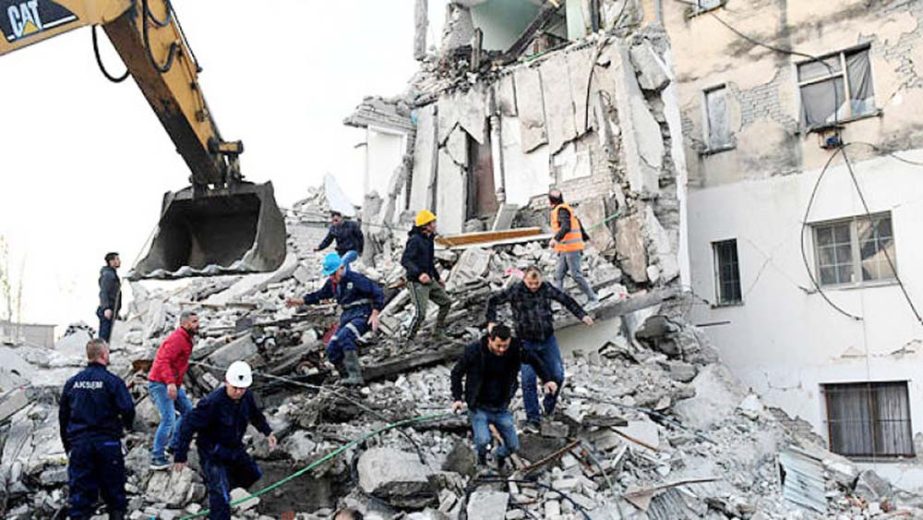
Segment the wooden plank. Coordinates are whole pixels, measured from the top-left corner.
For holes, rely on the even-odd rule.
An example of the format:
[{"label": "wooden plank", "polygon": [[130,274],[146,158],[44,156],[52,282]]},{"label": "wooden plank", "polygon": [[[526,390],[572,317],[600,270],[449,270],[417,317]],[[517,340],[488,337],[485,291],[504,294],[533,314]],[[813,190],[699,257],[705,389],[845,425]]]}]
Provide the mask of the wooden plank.
[{"label": "wooden plank", "polygon": [[472,244],[478,244],[482,243],[540,235],[542,229],[538,227],[530,227],[528,228],[520,228],[498,231],[492,231],[469,233],[456,235],[440,236],[435,239],[437,243],[449,247]]}]

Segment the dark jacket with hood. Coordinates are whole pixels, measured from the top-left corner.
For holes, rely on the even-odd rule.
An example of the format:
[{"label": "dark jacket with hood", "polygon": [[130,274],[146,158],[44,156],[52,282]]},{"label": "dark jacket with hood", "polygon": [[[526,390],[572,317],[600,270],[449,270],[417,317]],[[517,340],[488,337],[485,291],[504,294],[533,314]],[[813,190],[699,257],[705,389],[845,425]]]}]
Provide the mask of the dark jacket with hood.
[{"label": "dark jacket with hood", "polygon": [[[482,386],[485,384],[486,364],[492,358],[498,358],[489,351],[488,338],[485,334],[480,340],[473,342],[466,346],[464,353],[453,368],[451,374],[451,389],[453,401],[465,400],[469,410],[478,409]],[[503,374],[501,384],[509,390],[502,408],[507,408],[518,387],[518,379],[522,362],[531,365],[542,381],[552,381],[547,369],[540,359],[525,350],[520,339],[513,337],[506,352],[502,357],[513,362],[506,364],[507,369]]]},{"label": "dark jacket with hood", "polygon": [[435,266],[434,245],[434,236],[424,234],[420,227],[414,226],[408,234],[408,239],[400,262],[406,271],[407,279],[411,281],[418,281],[420,275],[425,273],[428,274],[433,281],[438,282],[440,278]]},{"label": "dark jacket with hood", "polygon": [[120,279],[115,269],[107,265],[101,268],[99,279],[99,308],[102,310],[112,309],[114,315],[119,313],[121,302],[121,298]]},{"label": "dark jacket with hood", "polygon": [[363,252],[364,248],[364,237],[360,226],[357,222],[350,220],[344,220],[338,225],[331,225],[327,234],[320,244],[316,247],[318,251],[326,248],[334,241],[336,241],[336,252],[342,256],[351,251],[356,251],[360,256]]}]

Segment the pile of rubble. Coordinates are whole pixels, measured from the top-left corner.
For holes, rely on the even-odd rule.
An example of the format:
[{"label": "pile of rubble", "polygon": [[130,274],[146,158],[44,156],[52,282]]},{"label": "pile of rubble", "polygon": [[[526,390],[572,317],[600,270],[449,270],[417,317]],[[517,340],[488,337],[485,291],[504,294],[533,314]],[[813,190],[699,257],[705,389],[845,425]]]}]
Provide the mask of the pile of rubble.
[{"label": "pile of rubble", "polygon": [[[544,422],[540,434],[523,434],[517,469],[508,477],[477,475],[466,418],[449,415],[449,370],[464,345],[481,334],[487,295],[511,282],[524,267],[534,263],[550,274],[555,259],[543,242],[545,237],[438,251],[455,302],[448,332],[454,341],[431,345],[426,329],[412,345],[397,339],[410,318],[409,300],[400,280],[399,252],[402,233],[394,231],[393,248],[383,249],[368,262],[352,265],[385,285],[388,300],[380,333],[363,344],[361,358],[368,385],[360,390],[343,389],[322,359],[323,339],[337,319],[334,305],[287,310],[283,298],[320,287],[320,255],[312,249],[326,232],[323,194],[316,192],[288,215],[289,257],[276,273],[203,279],[154,290],[135,283],[128,317],[114,329],[112,370],[125,378],[137,400],[138,427],[125,438],[131,518],[177,518],[203,510],[205,490],[195,457],[181,473],[148,471],[150,443],[158,415],[146,393],[145,372],[160,341],[172,330],[182,309],[197,309],[203,321],[186,387],[196,397],[219,385],[225,366],[241,358],[253,364],[257,377],[254,388],[281,443],[272,453],[258,434],[247,441],[266,475],[253,492],[312,464],[311,470],[283,487],[244,502],[235,511],[243,518],[269,518],[293,511],[299,518],[326,519],[339,507],[354,507],[370,518],[442,519],[551,518],[848,518],[893,514],[923,514],[923,503],[791,431],[753,395],[748,395],[721,366],[705,335],[683,321],[684,296],[671,286],[629,293],[617,268],[590,250],[587,254],[588,275],[604,301],[594,313],[598,324],[590,329],[561,313],[558,324],[568,375],[557,415]],[[51,517],[59,514],[66,500],[66,457],[59,440],[56,403],[63,381],[83,366],[83,347],[94,332],[87,326],[73,326],[52,351],[26,345],[0,345],[0,418],[3,422],[0,499],[7,518]],[[511,405],[519,418],[523,406],[519,397]],[[422,417],[402,427],[385,427],[399,421]],[[347,444],[341,456],[319,460]]]}]

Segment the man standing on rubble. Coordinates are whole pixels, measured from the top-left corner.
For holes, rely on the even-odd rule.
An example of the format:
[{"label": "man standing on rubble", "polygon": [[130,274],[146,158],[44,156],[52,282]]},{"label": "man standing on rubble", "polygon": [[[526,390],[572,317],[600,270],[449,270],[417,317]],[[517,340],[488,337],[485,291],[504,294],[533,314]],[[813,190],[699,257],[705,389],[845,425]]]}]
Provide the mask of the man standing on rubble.
[{"label": "man standing on rubble", "polygon": [[[497,320],[497,307],[509,302],[516,327],[517,337],[522,340],[524,350],[533,357],[540,359],[559,389],[563,384],[565,372],[563,362],[554,333],[554,315],[551,302],[556,301],[588,326],[593,324],[593,320],[574,299],[554,286],[543,282],[541,270],[535,266],[531,266],[525,270],[523,280],[489,297],[487,308],[487,317],[489,331]],[[522,366],[521,377],[524,407],[527,415],[526,429],[531,432],[538,431],[542,414],[539,406],[536,387],[536,372],[533,366],[527,364]],[[550,416],[556,407],[558,391],[545,394],[543,402],[545,415]]]},{"label": "man standing on rubble", "polygon": [[181,471],[187,462],[189,448],[193,436],[197,434],[197,446],[200,464],[207,484],[209,504],[209,518],[213,520],[226,520],[231,518],[230,507],[230,490],[237,488],[248,488],[262,477],[262,471],[245,450],[243,437],[250,423],[266,437],[270,451],[276,449],[277,441],[264,415],[257,405],[253,392],[247,390],[252,383],[252,369],[245,361],[235,361],[228,368],[225,375],[225,383],[200,401],[182,424],[174,460],[174,470]]},{"label": "man standing on rubble", "polygon": [[382,289],[374,282],[362,274],[348,269],[344,260],[348,260],[351,256],[342,257],[336,253],[329,253],[324,259],[322,273],[327,279],[321,289],[305,295],[301,298],[290,298],[285,301],[288,306],[314,305],[328,299],[335,299],[342,309],[337,331],[331,338],[326,347],[327,358],[335,367],[346,385],[359,386],[363,384],[363,380],[357,350],[357,340],[369,330],[377,331],[379,324],[379,314],[384,304],[384,295]]},{"label": "man standing on rubble", "polygon": [[113,323],[117,318],[121,303],[121,294],[120,279],[116,271],[121,266],[119,254],[115,251],[105,254],[106,265],[101,268],[99,279],[99,305],[96,312],[99,322],[99,332],[98,337],[108,343],[110,339]]},{"label": "man standing on rubble", "polygon": [[357,222],[350,220],[345,220],[341,212],[335,211],[331,211],[331,225],[326,236],[315,249],[315,251],[320,251],[330,246],[333,241],[337,241],[335,249],[340,256],[344,256],[348,251],[355,251],[361,257],[364,247],[364,237],[361,228]]},{"label": "man standing on rubble", "polygon": [[178,434],[184,418],[192,409],[192,405],[182,385],[186,373],[189,367],[189,361],[193,347],[193,339],[199,329],[199,318],[194,311],[185,311],[181,313],[179,327],[168,336],[157,350],[154,361],[148,376],[148,386],[149,394],[160,414],[160,422],[155,433],[152,449],[151,469],[160,470],[170,467],[164,452],[168,449],[174,452],[179,438]]},{"label": "man standing on rubble", "polygon": [[425,319],[429,300],[438,305],[439,309],[435,326],[434,340],[445,339],[445,322],[450,310],[452,301],[444,288],[444,284],[435,266],[434,239],[436,228],[436,215],[428,210],[422,210],[416,215],[415,225],[409,232],[407,242],[400,262],[405,269],[409,293],[414,306],[414,312],[409,330],[405,340],[410,341],[415,337]]},{"label": "man standing on rubble", "polygon": [[502,324],[495,324],[483,338],[468,345],[451,372],[452,410],[458,412],[467,406],[479,465],[483,469],[486,464],[487,450],[491,440],[490,425],[494,425],[504,443],[496,449],[495,454],[498,470],[503,471],[507,458],[518,450],[519,442],[509,404],[516,391],[518,374],[523,363],[531,363],[542,379],[547,393],[557,392],[557,385],[550,377],[541,361],[522,348],[520,340],[512,337],[510,328]]},{"label": "man standing on rubble", "polygon": [[131,429],[135,414],[132,397],[122,379],[106,370],[109,363],[109,346],[102,339],[93,339],[86,346],[88,366],[65,383],[59,403],[59,423],[62,442],[69,459],[68,467],[70,519],[90,519],[94,514],[100,493],[107,507],[110,520],[124,519],[127,508],[125,489],[126,476],[121,441],[123,429]]},{"label": "man standing on rubble", "polygon": [[550,246],[558,253],[558,257],[555,275],[555,286],[563,291],[565,277],[568,272],[588,299],[588,308],[593,309],[599,301],[597,296],[583,275],[581,267],[582,252],[585,247],[585,242],[590,239],[583,228],[572,207],[564,202],[563,194],[560,190],[552,189],[548,195],[551,212],[551,226],[554,236],[550,242]]}]

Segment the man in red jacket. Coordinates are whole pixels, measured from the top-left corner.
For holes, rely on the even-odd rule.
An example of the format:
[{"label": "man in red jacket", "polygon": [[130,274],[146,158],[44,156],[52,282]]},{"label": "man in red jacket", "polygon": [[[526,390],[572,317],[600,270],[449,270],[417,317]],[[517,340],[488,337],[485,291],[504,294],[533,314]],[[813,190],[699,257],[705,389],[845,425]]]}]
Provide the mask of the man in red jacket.
[{"label": "man in red jacket", "polygon": [[195,312],[185,311],[181,314],[179,327],[167,337],[158,349],[148,377],[149,381],[149,394],[159,412],[161,420],[155,434],[152,451],[151,468],[158,471],[170,467],[165,454],[168,439],[170,451],[173,452],[179,439],[179,433],[183,417],[192,410],[193,406],[182,387],[184,377],[189,367],[189,361],[193,346],[193,339],[199,328],[199,318]]}]

